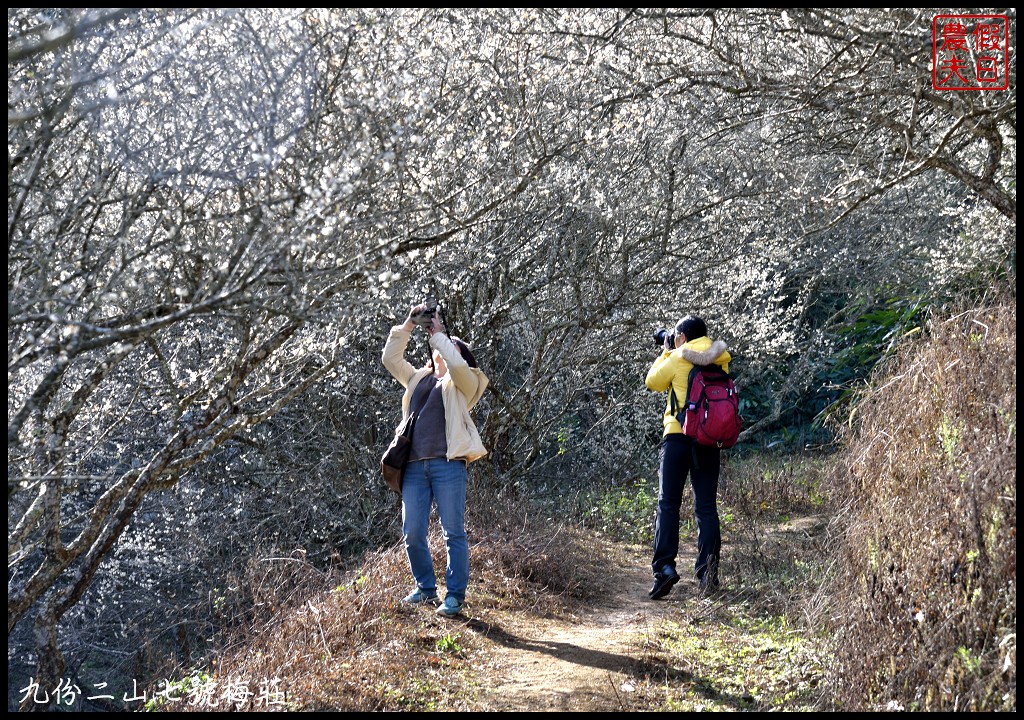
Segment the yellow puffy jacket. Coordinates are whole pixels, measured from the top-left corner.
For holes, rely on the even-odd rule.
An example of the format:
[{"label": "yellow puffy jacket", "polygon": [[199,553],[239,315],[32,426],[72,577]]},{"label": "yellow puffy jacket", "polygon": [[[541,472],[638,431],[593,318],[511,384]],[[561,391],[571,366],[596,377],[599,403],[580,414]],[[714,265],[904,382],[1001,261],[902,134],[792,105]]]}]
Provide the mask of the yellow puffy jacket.
[{"label": "yellow puffy jacket", "polygon": [[[693,340],[672,351],[665,350],[656,360],[648,372],[645,383],[650,390],[661,393],[672,387],[677,400],[677,411],[685,404],[689,373],[695,365],[717,364],[728,373],[728,364],[732,359],[724,342],[719,340],[713,341],[705,336]],[[683,432],[672,410],[671,395],[669,394],[663,419],[664,435]]]}]

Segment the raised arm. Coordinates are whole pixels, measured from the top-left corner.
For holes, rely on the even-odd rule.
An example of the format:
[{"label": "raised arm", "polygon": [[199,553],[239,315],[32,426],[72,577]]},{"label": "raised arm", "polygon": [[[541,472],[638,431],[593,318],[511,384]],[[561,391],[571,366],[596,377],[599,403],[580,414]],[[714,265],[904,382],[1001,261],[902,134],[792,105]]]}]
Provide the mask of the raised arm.
[{"label": "raised arm", "polygon": [[382,361],[385,367],[405,388],[417,369],[405,359],[404,354],[415,325],[410,318],[415,311],[415,307],[410,310],[409,315],[403,324],[392,327],[385,343],[382,355]]}]

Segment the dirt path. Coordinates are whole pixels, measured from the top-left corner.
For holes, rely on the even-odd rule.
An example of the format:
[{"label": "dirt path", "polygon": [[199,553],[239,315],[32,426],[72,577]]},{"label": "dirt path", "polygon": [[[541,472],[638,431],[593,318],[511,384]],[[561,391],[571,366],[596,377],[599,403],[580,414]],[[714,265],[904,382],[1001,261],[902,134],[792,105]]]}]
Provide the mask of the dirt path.
[{"label": "dirt path", "polygon": [[[645,556],[638,548],[614,562],[608,573],[610,580],[607,594],[597,598],[578,614],[556,620],[535,617],[491,615],[474,623],[475,629],[490,642],[478,702],[481,709],[509,711],[616,711],[628,708],[637,686],[636,678],[650,672],[650,663],[644,656],[645,639],[655,632],[660,621],[677,616],[683,603],[702,602],[695,597],[695,586],[683,579],[665,600],[651,601],[646,597],[652,580]],[[679,568],[687,567],[693,560],[684,556],[679,558]]]},{"label": "dirt path", "polygon": [[[798,628],[788,625],[751,576],[725,575],[723,589],[710,597],[700,596],[687,570],[693,567],[695,547],[683,539],[677,566],[683,577],[664,600],[652,601],[647,596],[651,583],[648,548],[611,544],[601,554],[601,574],[608,579],[607,591],[592,596],[576,610],[544,614],[527,609],[469,608],[464,627],[479,639],[469,664],[474,670],[468,710],[515,711],[786,710],[809,710],[815,708],[824,671],[823,654]],[[813,538],[823,527],[822,517],[795,518],[756,534],[760,559],[789,558],[796,552],[817,552]],[[745,538],[723,536],[723,554],[752,553]]]}]

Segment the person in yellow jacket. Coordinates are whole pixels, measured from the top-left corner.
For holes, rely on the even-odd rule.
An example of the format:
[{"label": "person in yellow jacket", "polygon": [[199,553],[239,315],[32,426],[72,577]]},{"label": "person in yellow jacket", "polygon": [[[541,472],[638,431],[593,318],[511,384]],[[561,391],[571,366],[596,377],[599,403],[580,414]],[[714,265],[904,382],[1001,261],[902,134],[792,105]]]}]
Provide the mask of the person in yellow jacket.
[{"label": "person in yellow jacket", "polygon": [[685,479],[690,475],[694,499],[694,509],[698,530],[695,576],[702,593],[718,589],[721,537],[717,500],[721,452],[718,448],[705,446],[684,435],[676,414],[685,405],[689,374],[695,365],[718,364],[727,372],[731,357],[724,342],[708,338],[705,320],[687,315],[676,324],[674,336],[667,334],[663,350],[648,372],[645,382],[649,389],[658,392],[669,391],[663,420],[664,433],[660,451],[659,488],[652,566],[654,582],[649,594],[650,599],[658,599],[667,595],[680,578],[676,568],[679,540],[679,520]]},{"label": "person in yellow jacket", "polygon": [[427,306],[419,305],[412,308],[405,322],[391,328],[382,356],[383,364],[405,389],[402,402],[403,420],[412,410],[418,412],[413,431],[409,460],[404,473],[402,487],[403,537],[417,589],[403,599],[409,604],[436,603],[438,598],[435,572],[428,542],[429,518],[432,506],[436,501],[447,552],[446,598],[436,611],[443,615],[455,615],[462,611],[469,577],[469,555],[465,524],[465,511],[467,488],[467,464],[487,454],[470,412],[482,396],[489,383],[467,344],[446,334],[436,312],[426,329],[432,351],[430,365],[417,369],[405,359],[404,354],[412,332],[418,325],[413,318],[422,316]]}]

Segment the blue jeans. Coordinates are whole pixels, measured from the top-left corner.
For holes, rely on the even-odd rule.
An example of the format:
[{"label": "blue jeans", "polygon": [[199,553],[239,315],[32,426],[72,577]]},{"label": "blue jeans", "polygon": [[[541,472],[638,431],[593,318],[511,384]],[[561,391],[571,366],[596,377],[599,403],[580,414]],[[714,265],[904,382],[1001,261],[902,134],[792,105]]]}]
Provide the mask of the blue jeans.
[{"label": "blue jeans", "polygon": [[717,448],[699,445],[690,438],[679,434],[671,434],[664,437],[660,452],[660,483],[652,566],[653,572],[658,574],[666,564],[675,569],[679,542],[680,507],[686,479],[690,475],[694,498],[694,512],[698,529],[695,577],[702,582],[707,575],[709,581],[717,583],[721,544],[720,523],[717,507],[717,495],[720,466],[720,452]]},{"label": "blue jeans", "polygon": [[452,461],[443,458],[409,461],[404,474],[402,492],[403,535],[410,566],[418,587],[426,591],[436,591],[436,577],[428,541],[429,518],[433,502],[436,501],[447,552],[447,565],[445,577],[447,594],[464,603],[469,574],[469,555],[465,524],[465,511],[467,484],[466,463],[460,460]]}]

